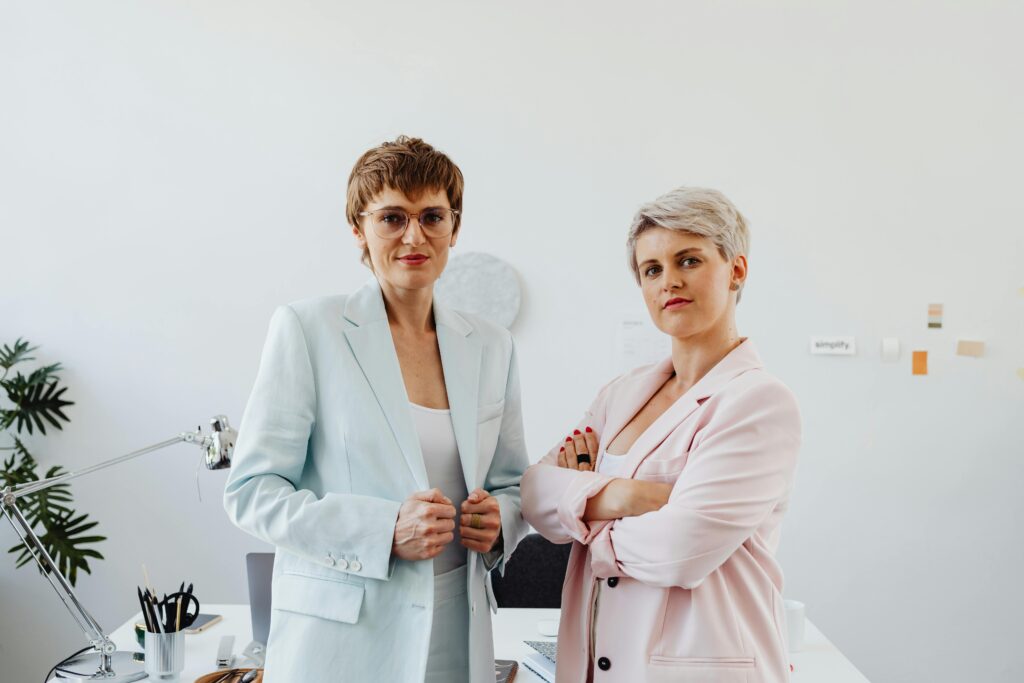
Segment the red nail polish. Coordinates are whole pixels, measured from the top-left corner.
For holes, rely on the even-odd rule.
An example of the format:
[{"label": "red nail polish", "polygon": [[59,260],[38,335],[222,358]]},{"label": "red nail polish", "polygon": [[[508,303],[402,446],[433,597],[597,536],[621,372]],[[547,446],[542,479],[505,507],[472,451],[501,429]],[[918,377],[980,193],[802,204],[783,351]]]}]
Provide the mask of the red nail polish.
[{"label": "red nail polish", "polygon": [[571,442],[572,440],[572,438],[570,437],[566,437],[565,441],[567,442]]},{"label": "red nail polish", "polygon": [[576,430],[574,430],[574,435],[580,435],[581,433],[578,429]]},{"label": "red nail polish", "polygon": [[585,430],[588,433],[592,433],[593,431],[591,427],[587,426]]},{"label": "red nail polish", "polygon": [[563,447],[561,447],[560,450],[561,453],[564,453],[565,452],[565,448]]}]

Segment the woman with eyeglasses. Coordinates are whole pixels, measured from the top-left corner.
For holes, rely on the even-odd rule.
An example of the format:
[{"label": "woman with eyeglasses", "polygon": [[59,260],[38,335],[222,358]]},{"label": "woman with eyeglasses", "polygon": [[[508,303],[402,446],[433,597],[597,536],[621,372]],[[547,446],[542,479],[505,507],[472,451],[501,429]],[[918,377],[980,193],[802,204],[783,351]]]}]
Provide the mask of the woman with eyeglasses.
[{"label": "woman with eyeglasses", "polygon": [[734,315],[748,272],[749,232],[742,216],[721,192],[684,186],[640,207],[627,238],[628,261],[654,324],[671,339],[671,355],[658,363],[630,371],[603,387],[577,427],[524,475],[521,488],[524,518],[551,542],[573,544],[563,590],[557,662],[558,683],[610,682],[781,683],[789,679],[780,567],[775,558],[781,521],[786,511],[801,438],[798,405],[788,388],[765,370],[752,341],[739,335]]},{"label": "woman with eyeglasses", "polygon": [[402,137],[367,151],[354,165],[348,184],[346,213],[363,261],[376,277],[353,294],[304,300],[280,307],[273,316],[255,385],[244,415],[225,495],[225,508],[238,527],[276,546],[271,623],[265,673],[267,683],[350,680],[493,683],[494,672],[489,571],[501,570],[526,530],[520,514],[519,481],[526,464],[514,343],[507,331],[471,315],[452,311],[433,299],[433,288],[459,235],[463,189],[462,171],[445,155],[419,139]]}]

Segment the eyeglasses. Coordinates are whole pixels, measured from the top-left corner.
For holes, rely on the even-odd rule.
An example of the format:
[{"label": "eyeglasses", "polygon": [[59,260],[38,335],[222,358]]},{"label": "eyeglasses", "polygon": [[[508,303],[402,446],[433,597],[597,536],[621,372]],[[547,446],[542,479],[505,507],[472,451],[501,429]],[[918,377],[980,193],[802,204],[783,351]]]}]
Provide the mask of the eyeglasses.
[{"label": "eyeglasses", "polygon": [[376,235],[383,239],[397,238],[405,233],[411,218],[416,218],[425,235],[430,238],[440,238],[448,236],[454,231],[455,219],[459,211],[446,208],[432,208],[426,209],[416,214],[411,214],[402,209],[396,208],[387,208],[373,211],[364,211],[357,214],[361,217],[369,215],[371,224]]}]

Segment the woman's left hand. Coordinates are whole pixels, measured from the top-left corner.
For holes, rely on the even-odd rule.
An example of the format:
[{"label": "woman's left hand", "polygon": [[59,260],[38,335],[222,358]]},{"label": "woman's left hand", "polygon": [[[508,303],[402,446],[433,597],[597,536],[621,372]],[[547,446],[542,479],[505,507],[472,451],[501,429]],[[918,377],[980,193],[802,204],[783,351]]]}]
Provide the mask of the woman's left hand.
[{"label": "woman's left hand", "polygon": [[498,540],[501,530],[500,510],[498,501],[486,491],[478,488],[472,492],[466,500],[461,503],[460,527],[461,545],[479,553],[485,553],[491,551]]},{"label": "woman's left hand", "polygon": [[599,447],[599,441],[598,434],[590,427],[586,425],[584,433],[577,428],[572,435],[566,437],[565,441],[561,445],[557,463],[559,467],[584,471],[593,471]]}]

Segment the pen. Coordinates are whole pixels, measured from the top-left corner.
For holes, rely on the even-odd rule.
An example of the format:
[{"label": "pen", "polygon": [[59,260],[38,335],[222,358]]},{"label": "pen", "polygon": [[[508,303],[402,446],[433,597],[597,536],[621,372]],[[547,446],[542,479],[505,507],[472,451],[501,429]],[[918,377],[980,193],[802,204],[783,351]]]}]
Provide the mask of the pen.
[{"label": "pen", "polygon": [[147,631],[153,631],[147,607],[142,593],[141,588],[137,587],[137,593],[143,617]]}]

